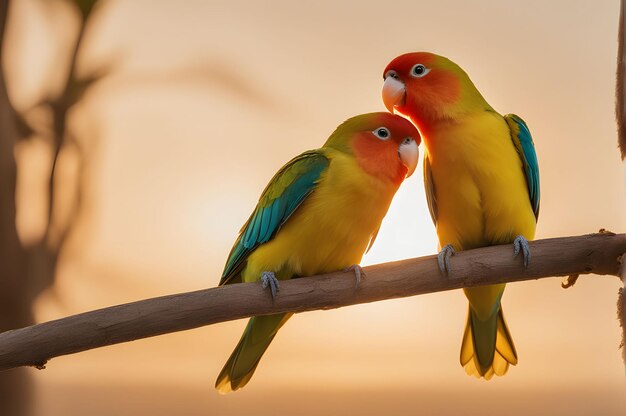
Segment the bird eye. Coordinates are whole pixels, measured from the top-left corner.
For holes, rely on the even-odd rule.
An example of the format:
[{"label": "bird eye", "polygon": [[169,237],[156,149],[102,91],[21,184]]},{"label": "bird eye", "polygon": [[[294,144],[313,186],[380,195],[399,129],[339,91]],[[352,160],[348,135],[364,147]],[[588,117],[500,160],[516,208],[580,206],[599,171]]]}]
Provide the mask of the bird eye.
[{"label": "bird eye", "polygon": [[387,140],[390,136],[391,135],[389,130],[387,128],[383,127],[379,127],[372,132],[376,137],[382,140]]},{"label": "bird eye", "polygon": [[398,75],[397,75],[396,71],[392,70],[390,70],[384,75],[383,79],[386,80],[388,76],[396,79],[398,79]]},{"label": "bird eye", "polygon": [[424,76],[431,70],[427,68],[422,64],[417,64],[412,67],[411,72],[410,72],[413,77],[419,78]]}]

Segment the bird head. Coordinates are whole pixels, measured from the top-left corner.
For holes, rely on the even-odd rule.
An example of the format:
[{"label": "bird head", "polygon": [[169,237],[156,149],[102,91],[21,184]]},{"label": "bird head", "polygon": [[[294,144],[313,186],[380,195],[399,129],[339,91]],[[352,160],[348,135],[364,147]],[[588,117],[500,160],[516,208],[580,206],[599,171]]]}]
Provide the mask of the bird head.
[{"label": "bird head", "polygon": [[329,138],[325,146],[353,155],[362,169],[372,175],[399,183],[414,172],[418,161],[419,152],[418,147],[422,139],[417,130],[408,120],[403,117],[383,112],[359,115],[351,118],[342,123]]},{"label": "bird head", "polygon": [[402,55],[397,57],[388,64],[384,71],[384,82],[382,93],[384,104],[390,112],[397,111],[411,118],[416,125],[421,128],[443,119],[453,119],[465,113],[481,109],[491,109],[463,69],[447,58],[429,52],[416,52]]}]

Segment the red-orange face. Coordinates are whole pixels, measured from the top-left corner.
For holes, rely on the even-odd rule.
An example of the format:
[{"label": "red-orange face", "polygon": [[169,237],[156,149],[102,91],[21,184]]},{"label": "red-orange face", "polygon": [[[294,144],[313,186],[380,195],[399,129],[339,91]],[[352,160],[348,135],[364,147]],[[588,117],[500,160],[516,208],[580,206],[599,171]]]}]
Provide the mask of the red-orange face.
[{"label": "red-orange face", "polygon": [[383,100],[387,108],[392,112],[396,110],[408,116],[419,126],[428,121],[436,119],[445,115],[448,108],[460,100],[462,84],[459,75],[462,71],[458,66],[447,59],[431,53],[423,52],[400,55],[388,64],[384,72]]},{"label": "red-orange face", "polygon": [[351,147],[355,157],[363,170],[375,176],[386,178],[398,183],[413,173],[416,167],[419,153],[418,148],[421,138],[416,128],[405,118],[387,113],[372,113],[352,136]]}]

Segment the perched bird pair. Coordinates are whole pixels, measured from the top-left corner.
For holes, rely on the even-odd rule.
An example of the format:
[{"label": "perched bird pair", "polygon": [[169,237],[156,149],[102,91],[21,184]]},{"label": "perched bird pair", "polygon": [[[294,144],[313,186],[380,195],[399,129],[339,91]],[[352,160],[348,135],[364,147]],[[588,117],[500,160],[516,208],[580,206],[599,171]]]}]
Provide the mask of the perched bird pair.
[{"label": "perched bird pair", "polygon": [[[361,258],[373,241],[395,193],[402,181],[416,170],[419,146],[422,137],[425,143],[424,177],[428,204],[440,241],[439,265],[443,275],[453,273],[450,257],[457,251],[498,244],[514,243],[514,256],[522,253],[525,266],[531,258],[527,240],[533,239],[539,208],[539,177],[537,160],[531,136],[525,122],[515,115],[501,116],[488,104],[462,69],[450,60],[432,53],[409,53],[394,59],[384,71],[383,101],[390,112],[398,111],[411,119],[421,134],[406,118],[386,113],[372,113],[351,118],[338,127],[321,149],[306,152],[287,163],[272,179],[262,194],[256,208],[242,229],[227,261],[220,284],[261,281],[275,296],[281,280],[340,270],[354,270],[359,277]],[[504,289],[503,284],[464,289],[470,306],[459,359],[467,373],[488,379],[506,372],[510,364],[517,364],[517,353],[505,322],[500,302]],[[246,386],[271,341],[291,314],[252,317],[239,342],[216,380],[216,389],[224,394]]]}]

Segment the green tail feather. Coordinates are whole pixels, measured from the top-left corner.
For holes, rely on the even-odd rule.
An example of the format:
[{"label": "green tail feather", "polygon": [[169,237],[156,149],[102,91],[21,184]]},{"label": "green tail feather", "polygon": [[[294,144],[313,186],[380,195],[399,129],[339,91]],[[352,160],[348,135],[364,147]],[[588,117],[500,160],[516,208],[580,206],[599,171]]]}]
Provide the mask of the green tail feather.
[{"label": "green tail feather", "polygon": [[468,320],[472,330],[472,340],[475,354],[481,374],[485,374],[492,365],[496,348],[496,344],[498,313],[492,315],[485,320],[480,320],[475,312],[470,308]]},{"label": "green tail feather", "polygon": [[469,374],[489,379],[495,375],[502,376],[507,372],[509,365],[516,365],[518,360],[516,350],[511,336],[505,321],[501,305],[499,306],[497,312],[491,315],[485,320],[481,320],[476,313],[470,306],[467,323],[461,349],[461,364]]},{"label": "green tail feather", "polygon": [[245,386],[251,378],[261,358],[272,341],[277,332],[293,314],[289,313],[272,315],[252,317],[249,321],[241,338],[216,380],[215,387],[220,393],[226,393],[237,390]]}]

